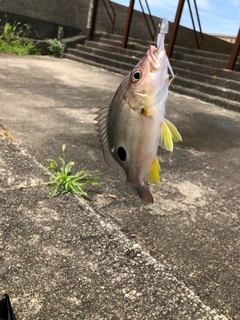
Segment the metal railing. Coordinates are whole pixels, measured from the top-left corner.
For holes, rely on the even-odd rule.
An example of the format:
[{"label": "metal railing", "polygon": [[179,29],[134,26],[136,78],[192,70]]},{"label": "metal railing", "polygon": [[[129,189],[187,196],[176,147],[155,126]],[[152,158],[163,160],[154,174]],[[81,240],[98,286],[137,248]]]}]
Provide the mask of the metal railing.
[{"label": "metal railing", "polygon": [[[128,5],[128,9],[125,26],[123,39],[122,42],[122,47],[126,49],[127,45],[129,34],[134,7],[135,0],[130,0],[129,7]],[[145,21],[147,25],[149,32],[151,36],[152,41],[154,40],[156,32],[156,27],[153,20],[147,0],[145,0],[146,5],[149,13],[147,14],[151,17],[150,18],[153,28],[153,33],[151,30],[149,23],[147,19],[147,16],[144,10],[141,0],[139,0],[141,6]]]},{"label": "metal railing", "polygon": [[149,23],[147,19],[147,16],[144,10],[141,0],[139,0],[140,5],[144,16],[145,21],[147,25],[149,32],[151,36],[152,41],[154,41],[156,33],[156,27],[153,20],[150,10],[147,0],[145,0],[145,4],[146,4],[148,10],[148,14],[150,18],[151,24],[152,22],[153,32],[151,29]]},{"label": "metal railing", "polygon": [[[102,0],[107,12],[112,24],[112,35],[114,32],[116,18],[116,14],[113,6],[110,0]],[[109,8],[111,8],[111,13],[109,9]]]},{"label": "metal railing", "polygon": [[238,34],[234,45],[232,51],[229,61],[227,68],[227,69],[232,70],[233,70],[234,67],[236,62],[237,58],[240,48],[240,27],[238,33]]},{"label": "metal railing", "polygon": [[[179,0],[178,6],[174,22],[172,27],[172,31],[169,40],[168,50],[167,51],[168,57],[171,57],[176,38],[177,33],[180,21],[185,0]],[[200,34],[200,40],[198,40],[197,32],[196,30],[191,7],[190,2],[191,1],[187,0],[188,2],[189,9],[193,26],[194,31],[197,45],[198,49],[202,48],[201,47],[203,36],[200,21],[197,7],[196,0],[194,0],[194,4],[196,12],[198,22],[199,26]]]},{"label": "metal railing", "polygon": [[200,34],[200,38],[199,40],[197,34],[194,21],[192,12],[191,5],[189,0],[187,0],[192,22],[195,35],[197,46],[199,50],[201,47],[202,42],[203,38],[203,36],[201,26],[200,20],[197,7],[196,0],[194,0],[194,4],[197,17],[199,29]]}]

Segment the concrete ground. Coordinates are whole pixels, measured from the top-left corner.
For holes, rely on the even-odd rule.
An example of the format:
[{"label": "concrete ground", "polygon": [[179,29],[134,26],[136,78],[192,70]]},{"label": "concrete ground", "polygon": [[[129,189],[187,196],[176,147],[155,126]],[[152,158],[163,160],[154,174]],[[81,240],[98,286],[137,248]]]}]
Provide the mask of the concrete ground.
[{"label": "concrete ground", "polygon": [[[0,294],[9,294],[18,319],[142,319],[240,319],[240,239],[239,235],[240,189],[240,114],[211,104],[170,92],[167,107],[167,118],[176,125],[183,137],[183,142],[176,144],[172,154],[159,148],[159,157],[162,169],[160,185],[150,187],[156,203],[147,206],[138,198],[129,196],[125,190],[125,178],[122,170],[111,170],[102,162],[100,146],[93,121],[96,108],[109,102],[123,77],[95,67],[67,60],[48,57],[20,57],[0,55],[0,128],[8,129],[18,142],[13,142],[0,134],[0,222]],[[51,199],[46,187],[19,188],[19,184],[32,185],[47,181],[49,176],[44,169],[48,164],[47,158],[57,159],[64,143],[67,147],[67,160],[74,161],[77,170],[84,168],[102,173],[101,179],[105,184],[104,188],[91,187],[87,189],[90,200],[82,200],[68,194]],[[116,199],[110,198],[109,194],[115,195]]]}]

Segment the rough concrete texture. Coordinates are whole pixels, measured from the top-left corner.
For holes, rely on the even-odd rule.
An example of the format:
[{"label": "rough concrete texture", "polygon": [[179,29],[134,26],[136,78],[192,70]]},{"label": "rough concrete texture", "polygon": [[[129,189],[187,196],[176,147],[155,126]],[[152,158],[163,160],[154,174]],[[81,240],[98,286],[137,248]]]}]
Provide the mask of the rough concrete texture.
[{"label": "rough concrete texture", "polygon": [[[17,57],[0,55],[0,124],[10,130],[17,142],[13,143],[5,137],[0,138],[0,189],[0,243],[1,247],[0,266],[0,294],[9,293],[15,311],[19,319],[215,319],[240,319],[239,241],[240,127],[240,114],[174,93],[169,93],[167,117],[177,126],[183,137],[183,143],[176,144],[172,154],[159,149],[159,158],[162,170],[160,184],[151,188],[156,202],[152,205],[146,205],[137,198],[129,196],[125,190],[125,177],[121,170],[111,170],[102,163],[100,146],[95,131],[93,118],[96,107],[110,101],[123,77],[101,69],[71,61],[46,57]],[[47,165],[46,158],[56,158],[61,155],[62,143],[67,145],[67,159],[75,162],[76,169],[87,168],[101,173],[105,188],[89,187],[87,191],[91,200],[85,201],[69,194],[51,199],[45,187],[18,188],[19,184],[29,185],[49,180],[49,175],[43,170]],[[109,194],[116,194],[116,199],[109,198]]]}]

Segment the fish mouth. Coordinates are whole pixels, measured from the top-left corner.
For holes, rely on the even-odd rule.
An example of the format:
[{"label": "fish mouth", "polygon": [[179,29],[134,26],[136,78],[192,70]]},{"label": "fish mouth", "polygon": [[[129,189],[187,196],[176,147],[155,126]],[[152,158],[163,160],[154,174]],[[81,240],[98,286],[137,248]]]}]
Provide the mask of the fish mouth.
[{"label": "fish mouth", "polygon": [[163,50],[159,50],[154,46],[150,46],[150,47],[147,52],[147,57],[150,63],[151,67],[151,68],[153,71],[157,69],[158,69],[159,65],[159,61],[161,56],[160,53]]}]

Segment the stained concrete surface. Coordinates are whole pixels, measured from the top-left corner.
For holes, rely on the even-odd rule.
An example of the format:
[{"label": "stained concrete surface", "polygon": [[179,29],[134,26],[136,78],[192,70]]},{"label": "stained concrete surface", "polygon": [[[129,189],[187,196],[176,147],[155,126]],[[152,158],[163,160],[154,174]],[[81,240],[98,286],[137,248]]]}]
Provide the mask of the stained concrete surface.
[{"label": "stained concrete surface", "polygon": [[[239,242],[240,114],[184,96],[170,93],[167,106],[167,118],[177,126],[183,138],[183,143],[176,144],[173,153],[158,149],[162,169],[160,185],[150,185],[155,201],[154,205],[146,205],[136,198],[126,194],[124,173],[120,170],[112,170],[104,165],[93,121],[96,107],[109,102],[123,77],[98,68],[63,59],[56,59],[49,57],[16,57],[0,55],[0,111],[0,124],[11,131],[18,145],[1,138],[1,225],[2,255],[0,293],[8,292],[13,300],[19,319],[29,319],[34,314],[35,319],[102,319],[224,319],[240,319]],[[91,187],[87,190],[91,200],[86,203],[71,196],[67,196],[51,199],[44,188],[29,188],[21,190],[17,188],[19,183],[31,184],[37,181],[46,181],[48,177],[42,168],[47,166],[47,159],[60,157],[62,143],[67,145],[67,158],[76,163],[76,169],[87,168],[101,173],[105,188],[101,189]],[[109,198],[109,194],[116,194],[116,199]]]}]

